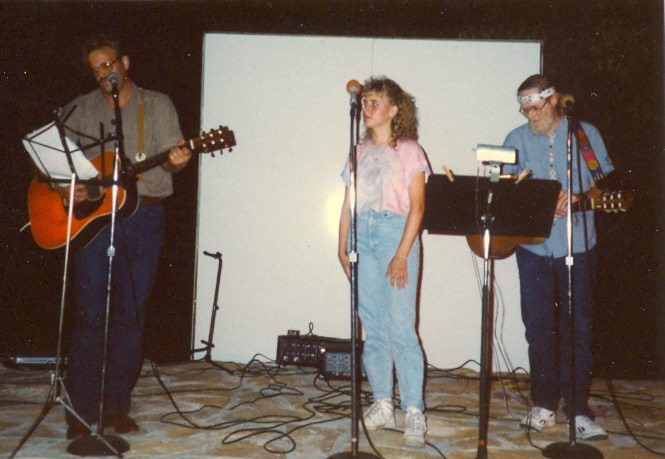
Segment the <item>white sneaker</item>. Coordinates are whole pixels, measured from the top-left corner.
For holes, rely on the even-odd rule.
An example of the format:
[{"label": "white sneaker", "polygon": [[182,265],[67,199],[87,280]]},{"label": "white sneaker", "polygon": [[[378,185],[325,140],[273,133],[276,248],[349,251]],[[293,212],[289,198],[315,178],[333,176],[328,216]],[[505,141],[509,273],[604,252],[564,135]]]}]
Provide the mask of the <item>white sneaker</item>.
[{"label": "white sneaker", "polygon": [[407,410],[406,417],[406,426],[402,442],[404,446],[421,447],[425,446],[425,441],[424,437],[427,430],[426,423],[426,419],[422,412],[415,408],[411,407]]},{"label": "white sneaker", "polygon": [[520,427],[529,427],[539,432],[540,432],[545,428],[556,426],[556,421],[555,412],[549,410],[541,407],[534,406],[531,410],[520,422]]},{"label": "white sneaker", "polygon": [[607,432],[599,425],[588,417],[583,415],[579,415],[575,417],[577,437],[584,440],[604,440],[609,438]]},{"label": "white sneaker", "polygon": [[376,401],[373,404],[364,415],[364,424],[367,430],[374,431],[380,428],[395,428],[396,424],[395,422],[394,407],[392,400],[388,399]]}]

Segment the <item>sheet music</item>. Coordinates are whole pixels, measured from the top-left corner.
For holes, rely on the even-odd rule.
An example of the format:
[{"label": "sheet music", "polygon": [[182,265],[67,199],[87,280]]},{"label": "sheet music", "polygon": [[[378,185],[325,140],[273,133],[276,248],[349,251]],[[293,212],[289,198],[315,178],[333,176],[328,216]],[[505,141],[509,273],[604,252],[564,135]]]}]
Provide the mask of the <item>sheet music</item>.
[{"label": "sheet music", "polygon": [[[63,180],[71,178],[71,169],[65,152],[64,151],[61,139],[55,123],[52,123],[32,132],[23,138],[23,143],[25,148],[40,171],[51,178]],[[65,138],[68,150],[70,151],[75,170],[79,179],[84,180],[95,178],[98,174],[97,170],[91,162],[85,157],[83,153],[69,138]]]}]

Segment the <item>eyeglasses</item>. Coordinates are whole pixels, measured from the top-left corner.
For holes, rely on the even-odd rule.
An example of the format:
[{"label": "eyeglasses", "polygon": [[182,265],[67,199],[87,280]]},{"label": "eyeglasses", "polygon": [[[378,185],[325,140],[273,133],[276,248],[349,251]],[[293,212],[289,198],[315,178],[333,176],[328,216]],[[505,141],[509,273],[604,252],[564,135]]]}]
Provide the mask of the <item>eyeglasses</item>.
[{"label": "eyeglasses", "polygon": [[94,67],[91,68],[93,74],[97,74],[101,71],[102,71],[106,72],[111,70],[116,62],[118,61],[118,57],[116,59],[112,61],[108,61],[103,63],[98,66]]},{"label": "eyeglasses", "polygon": [[528,118],[532,114],[534,114],[539,115],[547,104],[548,104],[550,98],[548,97],[540,107],[531,107],[527,109],[525,109],[521,107],[519,108],[519,112],[524,116]]}]

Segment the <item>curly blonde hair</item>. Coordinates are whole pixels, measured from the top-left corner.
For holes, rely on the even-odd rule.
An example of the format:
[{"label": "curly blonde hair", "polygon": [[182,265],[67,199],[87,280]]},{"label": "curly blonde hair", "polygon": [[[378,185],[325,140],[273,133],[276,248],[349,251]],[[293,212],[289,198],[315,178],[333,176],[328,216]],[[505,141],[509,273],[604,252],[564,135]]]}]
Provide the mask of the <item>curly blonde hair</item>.
[{"label": "curly blonde hair", "polygon": [[[361,94],[364,97],[372,92],[385,97],[390,106],[398,106],[398,113],[392,118],[391,125],[392,137],[390,143],[394,149],[398,141],[407,139],[418,140],[418,128],[417,109],[415,103],[415,98],[410,94],[406,92],[394,81],[384,76],[378,77],[371,77],[364,82]],[[362,139],[370,139],[372,136],[372,128],[367,128]]]}]

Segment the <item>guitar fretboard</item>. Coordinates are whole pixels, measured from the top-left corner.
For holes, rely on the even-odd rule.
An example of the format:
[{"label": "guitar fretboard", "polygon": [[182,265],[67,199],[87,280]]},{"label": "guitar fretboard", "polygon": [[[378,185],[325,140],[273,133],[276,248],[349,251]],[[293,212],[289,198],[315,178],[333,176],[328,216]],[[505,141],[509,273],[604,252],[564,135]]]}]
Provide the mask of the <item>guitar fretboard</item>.
[{"label": "guitar fretboard", "polygon": [[133,175],[137,175],[148,170],[158,166],[167,161],[169,157],[170,150],[169,150],[147,158],[137,163],[132,164],[130,167],[130,173]]}]

